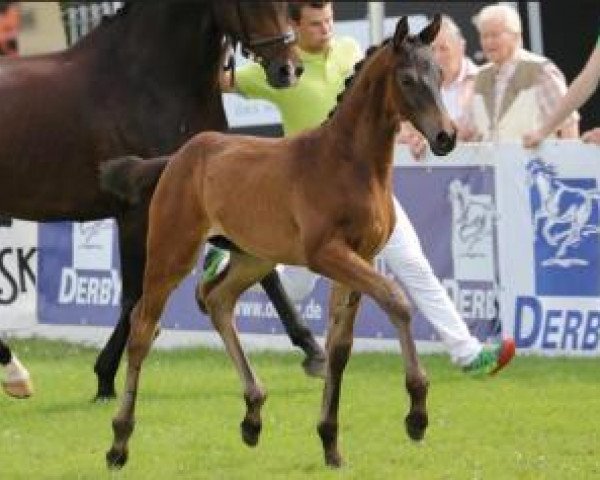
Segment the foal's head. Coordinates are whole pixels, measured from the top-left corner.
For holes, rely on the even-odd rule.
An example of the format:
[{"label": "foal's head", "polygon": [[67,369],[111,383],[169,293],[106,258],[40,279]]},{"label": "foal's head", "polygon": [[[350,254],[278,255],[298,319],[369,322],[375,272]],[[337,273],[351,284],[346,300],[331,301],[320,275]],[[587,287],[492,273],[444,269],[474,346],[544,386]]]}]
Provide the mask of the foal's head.
[{"label": "foal's head", "polygon": [[430,44],[435,38],[439,30],[442,18],[437,14],[431,23],[417,35],[408,35],[408,20],[405,16],[399,20],[394,36],[387,46],[391,56],[391,68],[393,72],[388,81],[387,90],[389,94],[388,100],[401,118],[409,120],[426,138],[433,152],[437,155],[445,155],[454,149],[456,138],[456,129],[443,104],[440,93],[441,77],[440,67],[434,61]]},{"label": "foal's head", "polygon": [[295,36],[289,22],[286,2],[268,1],[227,1],[213,1],[214,11],[221,29],[232,37],[235,43],[239,42],[242,46],[242,52],[245,56],[250,57],[259,62],[265,70],[269,84],[276,88],[282,88],[294,85],[297,81],[303,70],[301,63],[293,47],[295,40]]}]

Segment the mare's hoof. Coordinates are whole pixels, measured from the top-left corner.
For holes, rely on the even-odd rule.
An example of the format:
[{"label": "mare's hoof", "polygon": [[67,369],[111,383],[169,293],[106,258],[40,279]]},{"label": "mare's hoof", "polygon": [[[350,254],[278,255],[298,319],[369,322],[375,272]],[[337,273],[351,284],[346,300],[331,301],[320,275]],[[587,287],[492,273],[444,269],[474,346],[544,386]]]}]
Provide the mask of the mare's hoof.
[{"label": "mare's hoof", "polygon": [[306,374],[307,375],[312,377],[323,378],[323,380],[326,376],[326,360],[325,356],[317,355],[319,356],[314,356],[306,357],[302,363],[302,366]]},{"label": "mare's hoof", "polygon": [[2,381],[2,387],[5,393],[10,396],[14,398],[20,399],[24,399],[28,398],[33,395],[33,386],[31,381],[28,377],[27,379],[14,380],[10,381]]},{"label": "mare's hoof", "polygon": [[258,443],[260,435],[261,429],[261,424],[252,422],[244,418],[240,425],[241,430],[242,438],[245,444],[251,447],[255,447]]},{"label": "mare's hoof", "polygon": [[107,467],[110,469],[119,469],[123,467],[126,463],[128,459],[128,454],[127,450],[118,450],[113,447],[107,452],[106,457]]},{"label": "mare's hoof", "polygon": [[340,454],[336,451],[337,452],[326,453],[325,456],[325,462],[328,467],[335,468],[339,468],[343,466],[343,460]]},{"label": "mare's hoof", "polygon": [[425,434],[426,429],[428,424],[428,419],[426,413],[409,413],[405,419],[405,424],[407,433],[410,438],[415,441],[419,441],[423,439]]},{"label": "mare's hoof", "polygon": [[114,399],[117,397],[116,392],[114,385],[114,379],[110,380],[105,380],[98,378],[97,393],[92,402],[96,402],[100,403],[109,401]]},{"label": "mare's hoof", "polygon": [[92,400],[92,403],[108,403],[116,399],[116,393],[112,393],[106,394],[102,394],[98,393]]}]

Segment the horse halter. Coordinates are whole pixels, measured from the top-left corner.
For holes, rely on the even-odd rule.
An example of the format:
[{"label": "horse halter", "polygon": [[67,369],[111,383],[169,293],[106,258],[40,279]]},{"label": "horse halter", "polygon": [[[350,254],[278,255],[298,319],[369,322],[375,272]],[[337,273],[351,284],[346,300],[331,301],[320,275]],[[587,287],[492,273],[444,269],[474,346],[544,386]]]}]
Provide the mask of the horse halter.
[{"label": "horse halter", "polygon": [[258,47],[266,47],[281,43],[283,46],[295,43],[296,39],[294,31],[290,29],[283,34],[269,37],[259,38],[255,40],[251,39],[247,29],[242,12],[241,1],[237,1],[236,4],[238,20],[241,27],[241,38],[235,39],[232,43],[235,45],[238,41],[241,45],[241,54],[246,58],[262,64],[265,60],[253,50]]}]

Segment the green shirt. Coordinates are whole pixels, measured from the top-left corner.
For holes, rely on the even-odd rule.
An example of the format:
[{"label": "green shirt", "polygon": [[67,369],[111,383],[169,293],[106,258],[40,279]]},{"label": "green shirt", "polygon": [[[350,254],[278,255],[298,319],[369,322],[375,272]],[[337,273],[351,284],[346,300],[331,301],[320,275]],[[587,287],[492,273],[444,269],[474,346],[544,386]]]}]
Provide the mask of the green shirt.
[{"label": "green shirt", "polygon": [[277,106],[281,114],[283,124],[284,134],[288,136],[319,125],[326,119],[328,114],[336,104],[337,95],[344,89],[344,81],[353,71],[354,64],[363,56],[358,44],[354,39],[347,37],[333,38],[329,51],[325,54],[311,54],[299,49],[299,55],[304,65],[304,72],[295,86],[276,90],[268,85],[264,71],[259,64],[250,64],[237,70],[235,74],[236,87],[239,93],[248,98],[268,100]]}]

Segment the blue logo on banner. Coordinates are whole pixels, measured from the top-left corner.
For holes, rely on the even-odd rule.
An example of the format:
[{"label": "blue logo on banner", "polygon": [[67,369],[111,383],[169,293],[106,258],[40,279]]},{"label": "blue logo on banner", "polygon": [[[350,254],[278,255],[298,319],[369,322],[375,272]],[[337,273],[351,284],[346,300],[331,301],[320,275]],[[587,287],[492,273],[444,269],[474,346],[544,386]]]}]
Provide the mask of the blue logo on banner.
[{"label": "blue logo on banner", "polygon": [[530,199],[534,232],[536,294],[542,296],[593,296],[600,295],[600,280],[598,276],[600,245],[599,207],[600,193],[595,178],[566,179],[558,178],[554,167],[537,158],[530,161],[527,166],[530,189]]}]

